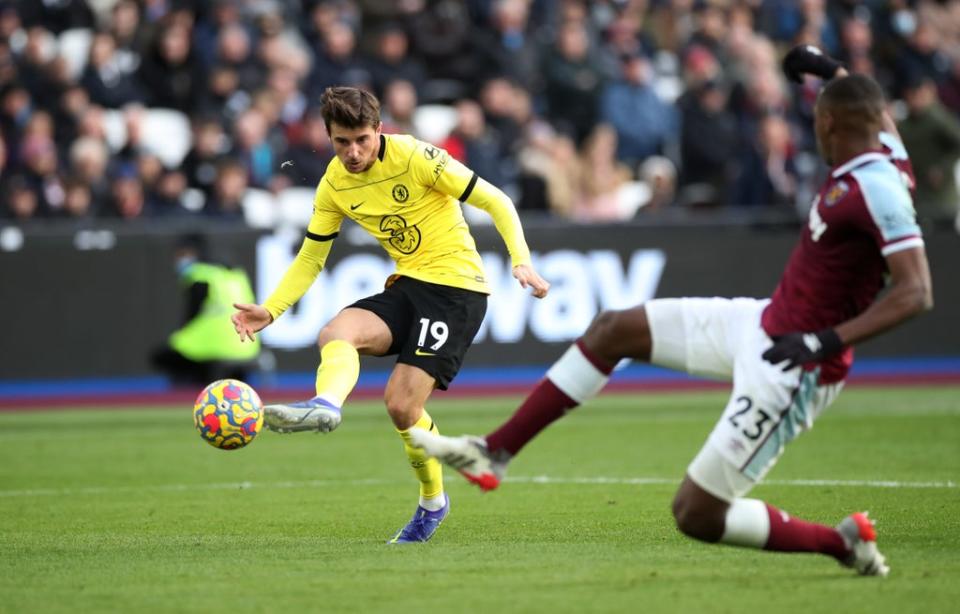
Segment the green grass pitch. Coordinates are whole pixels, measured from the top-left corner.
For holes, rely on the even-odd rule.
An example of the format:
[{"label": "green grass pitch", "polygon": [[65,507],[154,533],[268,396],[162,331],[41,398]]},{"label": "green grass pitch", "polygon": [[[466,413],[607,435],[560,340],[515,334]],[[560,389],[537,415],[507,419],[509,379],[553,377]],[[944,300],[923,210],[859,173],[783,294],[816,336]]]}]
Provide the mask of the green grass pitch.
[{"label": "green grass pitch", "polygon": [[[752,493],[802,518],[833,524],[852,511],[868,509],[877,520],[881,546],[893,570],[887,579],[859,578],[823,556],[775,554],[698,544],[681,537],[673,527],[669,509],[674,487],[720,413],[724,393],[605,395],[555,424],[511,465],[510,480],[494,493],[482,494],[454,475],[446,474],[453,511],[432,542],[419,546],[391,547],[384,543],[412,515],[418,491],[398,440],[380,403],[348,404],[343,426],[331,436],[262,434],[245,450],[225,452],[207,446],[193,430],[190,407],[0,413],[0,612],[222,612],[763,612],[954,612],[960,595],[960,388],[848,389],[810,432],[793,444],[768,480]],[[444,433],[485,432],[514,410],[517,399],[445,400],[439,393],[429,409]]]}]

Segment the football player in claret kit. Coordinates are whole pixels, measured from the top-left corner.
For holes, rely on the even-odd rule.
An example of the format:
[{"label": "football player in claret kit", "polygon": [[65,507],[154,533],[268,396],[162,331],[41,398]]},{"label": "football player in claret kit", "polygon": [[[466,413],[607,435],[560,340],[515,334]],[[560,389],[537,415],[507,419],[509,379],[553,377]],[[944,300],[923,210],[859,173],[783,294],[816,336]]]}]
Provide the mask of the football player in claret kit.
[{"label": "football player in claret kit", "polygon": [[[829,80],[816,103],[815,128],[820,153],[832,168],[812,206],[809,219],[770,300],[711,298],[656,299],[630,310],[600,313],[583,336],[555,363],[513,416],[487,437],[445,437],[417,430],[413,441],[487,491],[497,486],[511,457],[551,422],[600,392],[618,360],[630,358],[706,376],[732,380],[732,394],[716,426],[688,468],[673,502],[673,513],[679,530],[701,541],[786,552],[826,553],[863,575],[886,575],[888,566],[877,548],[875,528],[864,512],[851,514],[835,528],[800,520],[760,500],[744,497],[777,461],[785,446],[806,430],[839,393],[854,356],[851,346],[880,333],[932,306],[931,282],[921,232],[917,225],[910,192],[912,181],[906,153],[895,137],[882,129],[891,126],[881,89],[870,77],[846,74],[835,61],[808,47],[797,47],[785,58],[784,69],[794,79],[808,72]],[[878,297],[888,276],[887,291]]]},{"label": "football player in claret kit", "polygon": [[443,488],[440,463],[410,445],[409,428],[417,426],[436,434],[437,426],[423,407],[434,388],[445,389],[455,376],[484,316],[489,290],[478,251],[464,219],[460,201],[481,208],[491,216],[511,255],[513,276],[538,299],[546,295],[550,285],[534,271],[516,210],[507,196],[440,149],[406,135],[382,135],[378,100],[371,94],[355,87],[327,88],[321,99],[321,111],[336,152],[317,188],[312,215],[302,247],[272,295],[261,305],[237,304],[232,320],[239,336],[251,339],[302,297],[321,270],[344,218],[351,218],[376,239],[396,263],[396,271],[387,281],[384,291],[347,306],[319,332],[321,362],[317,372],[315,397],[307,401],[264,407],[266,427],[277,432],[331,432],[341,423],[341,407],[359,378],[359,355],[399,355],[384,392],[387,410],[404,444],[404,449],[420,483],[420,501],[412,520],[389,541],[396,543],[428,541],[451,509]]}]

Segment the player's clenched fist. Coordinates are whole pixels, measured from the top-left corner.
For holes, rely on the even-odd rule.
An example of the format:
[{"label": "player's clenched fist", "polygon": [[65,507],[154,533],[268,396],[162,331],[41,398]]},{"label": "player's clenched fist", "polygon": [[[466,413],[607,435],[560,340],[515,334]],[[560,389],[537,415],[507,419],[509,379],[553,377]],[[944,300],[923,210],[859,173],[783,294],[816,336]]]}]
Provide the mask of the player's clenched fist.
[{"label": "player's clenched fist", "polygon": [[253,334],[261,330],[270,324],[274,319],[267,309],[259,305],[253,304],[234,303],[234,308],[238,310],[231,316],[231,320],[234,325],[236,331],[242,340],[254,340]]}]

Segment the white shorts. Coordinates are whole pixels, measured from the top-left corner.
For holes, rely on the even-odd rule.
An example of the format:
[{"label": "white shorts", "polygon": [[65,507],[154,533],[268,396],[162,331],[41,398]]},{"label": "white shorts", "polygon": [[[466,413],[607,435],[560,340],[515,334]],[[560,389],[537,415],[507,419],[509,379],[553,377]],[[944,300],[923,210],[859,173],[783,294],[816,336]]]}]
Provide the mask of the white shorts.
[{"label": "white shorts", "polygon": [[652,340],[651,363],[698,375],[733,382],[733,390],[722,416],[709,436],[705,445],[688,468],[689,477],[702,488],[717,497],[728,501],[746,494],[775,464],[787,444],[813,425],[814,420],[838,395],[843,383],[818,385],[819,370],[805,371],[798,367],[786,372],[762,359],[761,354],[773,344],[760,325],[761,313],[770,301],[747,298],[683,298],[651,300],[645,304]]}]

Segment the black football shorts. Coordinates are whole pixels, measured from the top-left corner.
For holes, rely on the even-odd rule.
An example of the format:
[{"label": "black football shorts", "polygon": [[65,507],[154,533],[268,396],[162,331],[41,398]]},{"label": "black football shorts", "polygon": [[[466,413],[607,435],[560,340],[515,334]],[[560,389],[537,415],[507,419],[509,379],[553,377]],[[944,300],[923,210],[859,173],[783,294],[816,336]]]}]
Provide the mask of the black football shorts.
[{"label": "black football shorts", "polygon": [[459,371],[464,357],[485,316],[487,305],[487,295],[479,292],[426,282],[401,275],[381,293],[360,300],[349,306],[373,312],[385,322],[392,333],[393,341],[386,355],[398,355],[398,362],[418,367],[434,377],[438,388],[445,390]]}]

